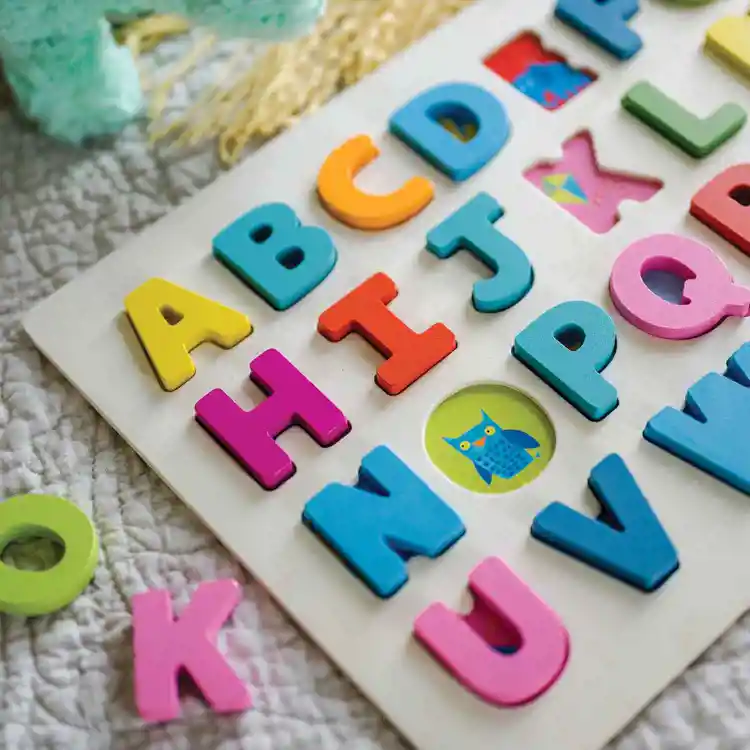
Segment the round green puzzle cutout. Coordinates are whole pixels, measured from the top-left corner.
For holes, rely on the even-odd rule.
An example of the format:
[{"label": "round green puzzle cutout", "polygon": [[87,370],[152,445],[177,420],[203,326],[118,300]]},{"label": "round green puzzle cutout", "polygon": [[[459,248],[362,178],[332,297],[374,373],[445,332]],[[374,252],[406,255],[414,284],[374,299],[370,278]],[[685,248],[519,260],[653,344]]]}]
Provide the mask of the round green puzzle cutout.
[{"label": "round green puzzle cutout", "polygon": [[434,464],[454,483],[475,493],[500,494],[516,490],[537,478],[548,464],[554,453],[556,441],[554,426],[545,412],[536,401],[516,388],[498,383],[484,383],[469,386],[454,393],[439,404],[429,416],[424,435],[426,451]]},{"label": "round green puzzle cutout", "polygon": [[99,548],[96,532],[89,518],[71,502],[52,495],[23,495],[10,498],[0,503],[0,554],[11,543],[34,537],[50,537],[59,541],[64,547],[63,557],[55,566],[43,571],[22,570],[0,561],[0,611],[18,615],[35,616],[54,612],[70,604],[90,583],[97,565]]}]

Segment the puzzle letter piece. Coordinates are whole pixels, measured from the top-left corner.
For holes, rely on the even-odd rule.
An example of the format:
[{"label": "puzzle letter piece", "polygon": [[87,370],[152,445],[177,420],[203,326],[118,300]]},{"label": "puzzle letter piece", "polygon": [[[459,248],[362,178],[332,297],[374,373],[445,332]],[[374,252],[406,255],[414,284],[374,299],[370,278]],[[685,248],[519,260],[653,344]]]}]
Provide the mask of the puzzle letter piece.
[{"label": "puzzle letter piece", "polygon": [[[475,84],[463,83],[447,83],[428,89],[392,115],[389,123],[390,131],[430,163],[454,181],[459,182],[468,179],[488,163],[502,148],[510,136],[510,123],[504,106],[493,94]],[[459,127],[470,124],[477,129],[475,135],[467,141],[458,137],[441,124],[442,119],[452,121]]]},{"label": "puzzle letter piece", "polygon": [[[590,474],[589,485],[604,511],[600,519],[589,518],[561,503],[553,503],[536,516],[531,527],[531,536],[550,546],[646,592],[651,592],[660,586],[678,569],[679,563],[676,550],[621,457],[612,453],[595,466]],[[615,528],[607,524],[608,519],[614,520]]]},{"label": "puzzle letter piece", "polygon": [[548,310],[517,335],[511,353],[590,420],[601,421],[618,405],[617,390],[599,374],[614,358],[616,346],[616,330],[611,317],[596,305],[583,301],[568,301]]},{"label": "puzzle letter piece", "polygon": [[62,559],[49,569],[40,571],[19,569],[0,560],[0,612],[31,617],[55,612],[73,602],[89,584],[96,568],[99,548],[96,532],[89,518],[72,503],[56,496],[28,494],[12,497],[0,503],[0,552],[13,542],[36,536],[50,536],[59,540],[64,548]]},{"label": "puzzle letter piece", "polygon": [[330,274],[337,261],[337,253],[331,238],[321,227],[302,226],[294,211],[284,203],[273,203],[259,206],[242,216],[215,236],[213,243],[213,254],[238,277],[277,310],[286,310],[308,294]]},{"label": "puzzle letter piece", "polygon": [[716,22],[709,28],[706,38],[706,48],[733,68],[746,76],[750,76],[750,15],[741,17],[726,17]]},{"label": "puzzle letter piece", "polygon": [[386,307],[398,294],[395,284],[386,274],[378,273],[369,278],[323,313],[319,318],[318,331],[330,341],[337,342],[352,332],[357,332],[388,359],[377,369],[376,382],[388,395],[398,395],[455,350],[457,345],[455,337],[447,327],[440,323],[435,324],[423,333],[417,334]]},{"label": "puzzle letter piece", "polygon": [[592,41],[618,58],[623,60],[632,58],[642,48],[642,41],[638,34],[628,27],[627,23],[639,10],[639,0],[558,0],[555,9],[555,14],[558,19],[587,37]]},{"label": "puzzle letter piece", "polygon": [[216,647],[216,637],[220,628],[240,601],[241,593],[239,585],[234,580],[220,580],[200,584],[179,619],[174,619],[169,593],[164,590],[152,590],[132,597],[135,701],[141,718],[151,722],[164,722],[180,717],[180,706],[178,688],[178,673],[183,669],[189,673],[207,701],[215,711],[222,713],[241,711],[252,706],[250,693]]},{"label": "puzzle letter piece", "polygon": [[[664,234],[647,237],[632,244],[616,259],[610,279],[610,294],[617,309],[631,324],[652,336],[667,339],[690,339],[711,331],[727,316],[744,317],[750,315],[750,289],[735,285],[729,271],[718,256],[709,248],[694,240],[676,235]],[[683,304],[675,304],[662,298],[649,289],[643,275],[651,271],[667,272],[684,279]]]},{"label": "puzzle letter piece", "polygon": [[750,164],[732,166],[711,180],[693,197],[689,211],[693,216],[729,242],[735,245],[743,252],[750,255]]},{"label": "puzzle letter piece", "polygon": [[350,431],[350,424],[341,411],[277,350],[268,349],[250,362],[251,378],[269,397],[249,411],[245,411],[221,389],[212,390],[195,404],[196,418],[242,465],[266,490],[273,490],[293,475],[295,467],[290,457],[276,442],[275,438],[292,425],[299,425],[321,446],[330,447]]},{"label": "puzzle letter piece", "polygon": [[710,372],[689,389],[682,411],[668,406],[649,421],[643,433],[645,439],[746,494],[750,494],[750,451],[745,437],[750,419],[750,344],[745,344],[729,359],[725,376]]},{"label": "puzzle letter piece", "polygon": [[533,269],[524,251],[492,225],[503,216],[504,211],[491,195],[481,192],[427,234],[427,249],[441,259],[454,255],[459,249],[467,249],[495,273],[492,278],[478,281],[474,284],[472,299],[475,309],[481,312],[497,312],[512,307],[527,295],[533,285]]},{"label": "puzzle letter piece", "polygon": [[407,558],[418,555],[436,559],[457,542],[466,531],[458,515],[444,502],[404,463],[385,446],[379,446],[362,459],[357,485],[353,487],[337,484],[329,484],[306,504],[302,520],[343,559],[378,597],[385,598],[393,595],[408,582]]},{"label": "puzzle letter piece", "polygon": [[747,114],[739,104],[727,103],[709,117],[702,119],[687,110],[650,83],[644,81],[638,83],[628,90],[622,100],[623,108],[690,155],[697,158],[702,158],[711,154],[720,146],[740,131],[747,121]]},{"label": "puzzle letter piece", "polygon": [[414,177],[399,189],[387,195],[375,195],[366,193],[357,188],[354,182],[356,175],[379,155],[379,149],[366,134],[351,139],[330,154],[318,174],[317,189],[322,203],[330,214],[345,224],[360,229],[383,230],[400,224],[419,214],[434,198],[434,185],[424,177]]},{"label": "puzzle letter piece", "polygon": [[[432,604],[414,622],[414,635],[437,660],[466,688],[484,700],[496,706],[511,707],[528,703],[549,690],[559,678],[566,665],[569,654],[569,636],[558,616],[542,601],[498,558],[486,558],[469,576],[469,588],[475,600],[475,607],[470,615],[463,616],[438,603]],[[498,630],[512,631],[519,646],[513,653],[502,653],[502,645],[491,641]]]},{"label": "puzzle letter piece", "polygon": [[125,307],[130,321],[164,389],[173,392],[194,376],[196,369],[189,352],[202,343],[209,341],[226,349],[231,348],[248,336],[253,330],[249,320],[245,315],[162,279],[154,278],[141,285],[125,298]]}]

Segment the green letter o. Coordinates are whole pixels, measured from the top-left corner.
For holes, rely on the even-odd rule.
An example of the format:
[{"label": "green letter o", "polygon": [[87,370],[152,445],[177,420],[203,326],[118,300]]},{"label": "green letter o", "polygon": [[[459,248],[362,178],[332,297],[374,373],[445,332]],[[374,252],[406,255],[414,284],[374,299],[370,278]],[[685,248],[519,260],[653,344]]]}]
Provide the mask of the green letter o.
[{"label": "green letter o", "polygon": [[51,613],[68,605],[84,590],[91,580],[98,561],[98,540],[94,527],[86,515],[72,503],[56,496],[28,494],[16,496],[0,503],[0,553],[12,542],[33,536],[50,536],[60,540],[64,548],[63,558],[50,569],[42,571],[26,571],[4,564],[0,559],[0,611],[27,616],[33,616]]}]

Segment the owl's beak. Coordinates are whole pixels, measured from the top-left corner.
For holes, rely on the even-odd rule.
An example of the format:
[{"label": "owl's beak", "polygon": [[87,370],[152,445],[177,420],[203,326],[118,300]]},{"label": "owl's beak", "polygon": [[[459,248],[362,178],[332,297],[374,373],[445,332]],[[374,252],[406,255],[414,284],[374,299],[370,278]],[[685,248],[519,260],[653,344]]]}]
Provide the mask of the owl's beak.
[{"label": "owl's beak", "polygon": [[473,442],[474,447],[481,447],[485,444],[486,438],[487,437],[482,437],[482,438],[478,440]]}]

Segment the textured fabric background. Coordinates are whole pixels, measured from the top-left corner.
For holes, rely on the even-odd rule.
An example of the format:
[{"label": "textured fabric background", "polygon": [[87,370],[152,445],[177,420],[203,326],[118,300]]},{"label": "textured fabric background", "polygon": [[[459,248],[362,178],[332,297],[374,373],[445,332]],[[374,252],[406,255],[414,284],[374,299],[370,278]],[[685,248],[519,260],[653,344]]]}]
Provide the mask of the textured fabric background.
[{"label": "textured fabric background", "polygon": [[[82,398],[34,348],[21,330],[20,317],[26,310],[209,183],[220,171],[212,151],[172,153],[148,149],[143,128],[134,125],[117,141],[78,151],[39,136],[5,110],[0,115],[0,498],[37,490],[59,493],[73,500],[94,520],[101,541],[101,556],[94,582],[71,606],[53,615],[32,620],[0,615],[0,749],[143,750],[278,750],[330,748],[399,750],[406,747],[373,709],[285,617],[260,586],[245,573]],[[217,717],[195,697],[183,698],[184,718],[162,727],[145,727],[133,702],[130,597],[148,587],[166,587],[172,592],[177,610],[186,603],[196,583],[219,576],[235,576],[244,585],[244,599],[221,634],[221,646],[242,678],[251,685],[255,708],[239,716]],[[748,750],[750,746],[750,618],[746,618],[648,710],[609,750]],[[172,106],[184,106],[190,91],[177,90]]]}]

